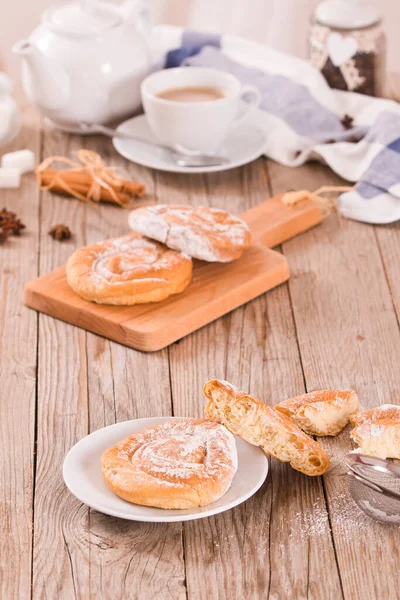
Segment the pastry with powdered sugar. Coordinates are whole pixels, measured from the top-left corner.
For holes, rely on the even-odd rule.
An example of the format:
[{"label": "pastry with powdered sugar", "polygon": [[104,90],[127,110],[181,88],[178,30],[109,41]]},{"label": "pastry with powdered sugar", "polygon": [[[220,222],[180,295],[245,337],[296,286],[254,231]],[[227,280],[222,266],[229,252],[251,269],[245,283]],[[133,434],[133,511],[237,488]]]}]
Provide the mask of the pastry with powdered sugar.
[{"label": "pastry with powdered sugar", "polygon": [[182,292],[190,283],[192,275],[192,261],[188,255],[170,249],[164,245],[135,233],[131,233],[122,237],[103,241],[76,250],[68,260],[66,270],[68,284],[78,295],[87,300],[101,304],[130,305],[152,302],[159,302],[174,294]]},{"label": "pastry with powdered sugar", "polygon": [[237,468],[237,452],[234,437],[224,426],[205,419],[186,419],[170,421],[140,431],[105,451],[101,459],[102,472],[106,483],[115,494],[131,503],[168,509],[185,509],[208,505],[223,496],[229,488]]},{"label": "pastry with powdered sugar", "polygon": [[193,207],[186,205],[171,205],[162,204],[138,208],[130,213],[128,222],[131,229],[148,237],[163,243],[170,248],[187,254],[193,258],[210,262],[230,262],[239,258],[246,249],[250,246],[252,238],[249,228],[243,220],[223,210],[201,206],[202,207]]},{"label": "pastry with powdered sugar", "polygon": [[309,435],[324,436],[335,436],[346,426],[351,418],[358,410],[359,401],[356,393],[352,390],[344,390],[337,389],[333,390],[319,390],[294,397],[283,401],[274,407],[275,410],[291,418],[297,426]]},{"label": "pastry with powdered sugar", "polygon": [[321,475],[328,469],[330,462],[329,457],[320,444],[311,438],[295,425],[291,419],[275,410],[261,401],[243,392],[227,381],[215,379],[209,381],[203,386],[203,393],[208,400],[205,410],[205,416],[210,419],[226,426],[233,434],[241,437],[251,444],[260,447],[266,454],[271,455],[283,462],[289,462],[293,468],[309,476],[316,476]]},{"label": "pastry with powdered sugar", "polygon": [[350,420],[355,427],[350,433],[351,438],[355,441],[360,448],[360,453],[375,456],[385,459],[390,458],[400,459],[400,405],[385,404],[363,412],[353,416]]}]

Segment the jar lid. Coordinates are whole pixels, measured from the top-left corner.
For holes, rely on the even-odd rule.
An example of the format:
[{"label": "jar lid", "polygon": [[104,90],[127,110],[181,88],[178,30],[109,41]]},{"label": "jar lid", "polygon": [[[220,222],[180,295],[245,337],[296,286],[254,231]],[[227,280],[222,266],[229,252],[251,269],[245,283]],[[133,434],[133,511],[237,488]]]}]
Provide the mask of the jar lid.
[{"label": "jar lid", "polygon": [[378,10],[368,2],[363,0],[325,0],[316,7],[315,14],[316,20],[321,24],[333,27],[345,29],[357,29],[367,27],[373,25],[381,20],[381,16]]},{"label": "jar lid", "polygon": [[97,0],[81,0],[67,3],[52,7],[45,12],[42,17],[42,21],[45,26],[58,33],[72,35],[95,35],[101,33],[105,30],[120,23],[123,18],[116,8],[109,4],[97,2]]}]

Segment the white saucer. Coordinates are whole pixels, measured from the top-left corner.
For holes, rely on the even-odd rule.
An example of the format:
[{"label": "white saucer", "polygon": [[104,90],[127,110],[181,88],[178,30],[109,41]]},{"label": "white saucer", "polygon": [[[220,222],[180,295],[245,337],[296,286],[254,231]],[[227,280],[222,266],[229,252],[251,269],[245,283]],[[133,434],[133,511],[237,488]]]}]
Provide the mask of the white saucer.
[{"label": "white saucer", "polygon": [[[263,154],[266,142],[265,134],[255,125],[257,112],[255,112],[244,122],[233,128],[228,135],[218,153],[228,158],[231,162],[224,164],[199,168],[181,167],[175,164],[167,151],[147,145],[138,141],[114,137],[113,144],[116,150],[125,158],[140,165],[164,171],[180,173],[204,173],[222,171],[241,166],[254,160]],[[126,121],[119,126],[117,130],[122,130],[143,139],[158,143],[157,139],[150,128],[145,115],[140,115]]]},{"label": "white saucer", "polygon": [[151,522],[171,522],[192,520],[207,517],[230,509],[251,497],[262,485],[268,473],[268,459],[260,449],[251,445],[239,438],[235,437],[238,455],[238,468],[230,488],[222,498],[211,504],[201,508],[182,510],[169,510],[137,505],[126,502],[114,494],[105,483],[101,472],[100,459],[104,451],[126,437],[145,428],[179,418],[167,417],[154,417],[123,422],[103,428],[83,438],[70,450],[65,459],[63,467],[63,477],[68,488],[77,499],[99,512],[129,520]]}]

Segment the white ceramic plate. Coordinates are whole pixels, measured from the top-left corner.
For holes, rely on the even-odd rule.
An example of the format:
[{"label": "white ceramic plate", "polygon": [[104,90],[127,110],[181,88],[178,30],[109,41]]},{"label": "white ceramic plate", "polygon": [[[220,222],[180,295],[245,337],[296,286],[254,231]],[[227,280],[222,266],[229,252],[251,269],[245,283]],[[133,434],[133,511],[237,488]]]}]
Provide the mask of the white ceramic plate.
[{"label": "white ceramic plate", "polygon": [[238,468],[230,488],[221,499],[205,507],[183,510],[169,510],[137,505],[127,502],[115,495],[104,482],[100,465],[100,457],[105,450],[128,436],[145,428],[175,419],[171,417],[154,417],[123,422],[103,428],[83,438],[70,450],[65,459],[63,467],[63,477],[68,488],[77,499],[98,511],[113,516],[136,521],[155,522],[175,522],[202,518],[226,511],[243,502],[254,494],[265,481],[268,471],[268,459],[260,449],[251,445],[239,438],[235,437],[238,454]]},{"label": "white ceramic plate", "polygon": [[[230,162],[222,165],[199,168],[180,167],[176,165],[166,150],[133,140],[114,137],[113,144],[116,150],[124,157],[131,161],[144,166],[164,171],[180,173],[202,173],[222,171],[241,166],[254,160],[263,154],[266,142],[265,134],[257,127],[257,111],[255,111],[244,122],[233,128],[228,135],[218,153],[228,158]],[[159,143],[149,126],[145,115],[140,115],[124,122],[117,128],[138,137],[155,143]]]}]

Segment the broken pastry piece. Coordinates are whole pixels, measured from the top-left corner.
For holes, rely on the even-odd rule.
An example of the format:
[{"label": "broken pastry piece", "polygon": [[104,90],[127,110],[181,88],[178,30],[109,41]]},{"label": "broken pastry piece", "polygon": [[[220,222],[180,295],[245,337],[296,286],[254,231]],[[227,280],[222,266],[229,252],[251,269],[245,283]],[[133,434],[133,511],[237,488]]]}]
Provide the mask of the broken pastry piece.
[{"label": "broken pastry piece", "polygon": [[352,390],[320,390],[295,397],[284,401],[275,406],[274,409],[291,418],[296,425],[306,433],[310,435],[323,436],[335,436],[346,426],[349,421],[350,417],[356,413],[358,409],[358,398],[356,393]]},{"label": "broken pastry piece", "polygon": [[363,412],[353,416],[350,420],[355,427],[350,433],[351,438],[357,443],[360,448],[361,453],[374,456],[381,458],[395,458],[400,459],[400,406],[387,404]]},{"label": "broken pastry piece", "polygon": [[206,383],[203,389],[204,394],[208,400],[205,410],[205,416],[213,421],[223,424],[234,434],[238,435],[248,442],[261,448],[267,453],[284,462],[289,462],[293,468],[307,475],[314,476],[323,474],[329,466],[329,457],[320,445],[300,430],[291,419],[256,399],[242,392],[228,382],[214,379]]},{"label": "broken pastry piece", "polygon": [[194,207],[187,205],[174,205],[158,204],[160,205],[142,207],[131,212],[128,221],[131,229],[147,237],[163,243],[170,248],[184,253],[193,258],[210,262],[230,262],[238,259],[247,248],[251,245],[252,237],[249,227],[242,219],[223,210],[204,206]]}]

